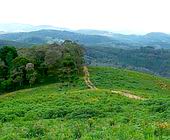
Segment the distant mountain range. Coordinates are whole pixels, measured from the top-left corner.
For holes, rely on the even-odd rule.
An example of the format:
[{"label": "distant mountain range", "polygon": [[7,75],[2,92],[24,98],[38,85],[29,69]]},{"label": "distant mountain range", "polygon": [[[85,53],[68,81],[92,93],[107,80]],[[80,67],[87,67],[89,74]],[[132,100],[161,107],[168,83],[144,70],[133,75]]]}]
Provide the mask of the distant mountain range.
[{"label": "distant mountain range", "polygon": [[147,46],[152,46],[158,48],[170,48],[170,34],[163,33],[159,32],[152,32],[145,35],[127,35],[115,33],[106,31],[92,30],[78,30],[77,32],[82,34],[89,35],[95,35],[106,36],[111,38],[124,44],[127,44],[127,47],[132,46],[130,47]]},{"label": "distant mountain range", "polygon": [[93,35],[86,35],[73,32],[57,30],[38,30],[40,31],[26,32],[14,33],[2,34],[0,35],[0,39],[3,40],[13,41],[23,43],[28,43],[36,45],[37,44],[41,44],[57,42],[61,42],[65,40],[70,40],[75,41],[81,44],[89,46],[97,45],[98,46],[109,45],[109,46],[117,42],[111,38],[103,36]]},{"label": "distant mountain range", "polygon": [[137,48],[145,46],[152,46],[156,48],[170,48],[170,35],[168,34],[156,32],[145,34],[147,35],[126,35],[105,31],[85,29],[79,30],[71,30],[64,28],[58,28],[53,26],[43,25],[39,26],[35,26],[27,24],[0,24],[0,37],[1,43],[3,40],[7,41],[11,41],[15,42],[28,44],[33,45],[40,44],[57,42],[61,42],[64,40],[70,40],[75,41],[86,46],[98,46],[107,47],[128,48]]}]

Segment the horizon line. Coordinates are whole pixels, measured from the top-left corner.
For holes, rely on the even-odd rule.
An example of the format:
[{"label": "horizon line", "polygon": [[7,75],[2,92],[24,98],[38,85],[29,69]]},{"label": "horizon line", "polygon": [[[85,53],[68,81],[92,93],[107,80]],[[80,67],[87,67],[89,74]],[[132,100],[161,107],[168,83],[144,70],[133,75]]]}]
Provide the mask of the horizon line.
[{"label": "horizon line", "polygon": [[[85,30],[98,31],[102,31],[115,34],[130,35],[146,35],[150,33],[163,33],[169,35],[170,35],[170,33],[169,32],[157,31],[143,32],[128,30],[129,29],[125,30],[127,29],[123,30],[118,30],[106,29],[102,28],[104,29],[90,28],[76,28],[78,29],[73,28],[57,26],[50,24],[40,24],[36,25],[38,24],[21,23],[16,22],[13,22],[9,23],[0,23],[0,25],[16,24],[17,26],[17,24],[20,25],[18,24],[25,25],[29,25],[35,27],[44,26],[48,26],[50,27],[51,25],[51,28],[57,28],[55,29],[39,29],[42,30],[56,30],[71,31],[76,32],[74,31]],[[18,31],[8,32],[1,30],[0,31],[0,32],[9,33],[25,32],[39,31],[40,30],[24,31]]]}]

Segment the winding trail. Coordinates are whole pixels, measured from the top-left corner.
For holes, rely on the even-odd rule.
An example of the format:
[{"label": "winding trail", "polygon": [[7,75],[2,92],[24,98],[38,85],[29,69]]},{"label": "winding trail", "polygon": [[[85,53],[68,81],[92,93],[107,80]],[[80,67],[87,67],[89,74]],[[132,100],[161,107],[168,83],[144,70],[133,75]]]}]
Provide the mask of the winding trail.
[{"label": "winding trail", "polygon": [[[87,66],[84,66],[83,68],[84,76],[84,80],[87,86],[91,89],[97,90],[97,88],[90,80],[90,76]],[[135,95],[134,95],[127,91],[119,91],[111,90],[111,93],[115,93],[120,95],[123,96],[127,97],[131,99],[138,100],[145,100],[145,98]]]},{"label": "winding trail", "polygon": [[87,86],[91,89],[97,89],[94,84],[90,81],[90,76],[87,66],[84,66],[83,68],[84,76],[84,80]]},{"label": "winding trail", "polygon": [[146,99],[139,96],[134,95],[126,91],[117,91],[111,90],[112,93],[121,94],[119,95],[125,96],[132,99],[139,100],[144,100]]}]

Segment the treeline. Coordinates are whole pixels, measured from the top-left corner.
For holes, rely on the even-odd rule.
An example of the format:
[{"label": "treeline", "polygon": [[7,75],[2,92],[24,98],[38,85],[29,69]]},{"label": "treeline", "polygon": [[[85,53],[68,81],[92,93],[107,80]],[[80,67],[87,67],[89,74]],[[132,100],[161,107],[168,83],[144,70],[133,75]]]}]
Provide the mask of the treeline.
[{"label": "treeline", "polygon": [[32,86],[37,83],[41,82],[48,77],[55,77],[56,81],[66,81],[73,82],[73,80],[79,76],[82,72],[82,65],[84,62],[83,53],[83,49],[77,43],[69,41],[64,41],[61,45],[57,44],[54,44],[36,47],[28,48],[24,48],[16,49],[15,47],[7,46],[4,47],[0,49],[0,92],[17,90],[18,89],[22,88],[25,86]]},{"label": "treeline", "polygon": [[150,73],[163,76],[166,77],[170,77],[170,49],[155,49],[154,47],[148,46],[147,47],[143,47],[136,49],[126,49],[107,47],[86,47],[86,62],[91,65],[107,66],[111,66],[131,69],[141,71]]}]

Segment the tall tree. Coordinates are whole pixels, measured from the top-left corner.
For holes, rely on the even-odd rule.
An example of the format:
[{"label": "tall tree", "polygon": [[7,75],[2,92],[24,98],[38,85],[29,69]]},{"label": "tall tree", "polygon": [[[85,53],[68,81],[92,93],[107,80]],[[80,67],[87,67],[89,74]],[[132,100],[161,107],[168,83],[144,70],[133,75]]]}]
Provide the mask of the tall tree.
[{"label": "tall tree", "polygon": [[25,83],[23,82],[27,82],[26,77],[26,72],[25,68],[27,63],[28,65],[29,61],[29,60],[23,57],[18,57],[14,59],[12,63],[13,63],[13,65],[10,72],[10,76],[13,80],[14,83],[19,85],[20,86],[21,86]]},{"label": "tall tree", "polygon": [[15,47],[6,46],[0,49],[0,57],[3,62],[4,60],[5,65],[9,67],[11,64],[12,60],[16,58],[18,56],[17,51]]}]

